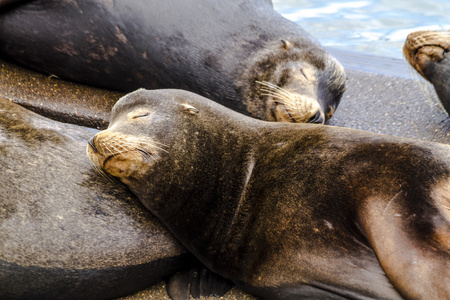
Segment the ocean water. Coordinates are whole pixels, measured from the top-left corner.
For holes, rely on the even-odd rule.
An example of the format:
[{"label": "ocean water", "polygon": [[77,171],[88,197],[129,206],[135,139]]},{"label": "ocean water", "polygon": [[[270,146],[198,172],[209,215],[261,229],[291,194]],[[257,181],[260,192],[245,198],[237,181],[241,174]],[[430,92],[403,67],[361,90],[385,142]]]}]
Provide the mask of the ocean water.
[{"label": "ocean water", "polygon": [[273,0],[274,8],[285,17],[297,23],[314,36],[325,46],[376,55],[403,59],[402,47],[407,35],[411,32],[419,30],[431,30],[450,29],[450,0],[357,0],[353,1],[349,0],[326,1],[322,0]]}]

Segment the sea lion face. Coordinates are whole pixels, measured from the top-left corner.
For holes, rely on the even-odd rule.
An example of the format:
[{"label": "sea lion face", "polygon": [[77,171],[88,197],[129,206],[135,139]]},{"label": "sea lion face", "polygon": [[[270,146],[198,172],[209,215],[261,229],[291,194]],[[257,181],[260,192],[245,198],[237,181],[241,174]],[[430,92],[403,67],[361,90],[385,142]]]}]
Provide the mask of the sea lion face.
[{"label": "sea lion face", "polygon": [[426,69],[430,64],[441,61],[447,54],[450,50],[450,30],[448,31],[420,31],[414,32],[408,35],[403,48],[404,56],[413,68],[417,70],[424,78],[429,79],[430,75],[426,74]]},{"label": "sea lion face", "polygon": [[[110,130],[106,130],[96,135],[95,139],[91,139],[87,151],[88,155],[95,165],[103,169],[108,173],[116,177],[129,177],[138,178],[142,177],[145,173],[156,161],[159,157],[158,152],[163,149],[157,146],[150,138],[143,138],[138,136],[123,134]],[[131,116],[129,120],[134,119]]]},{"label": "sea lion face", "polygon": [[[162,133],[157,131],[161,128],[160,124],[166,122],[170,123],[170,118],[165,116],[161,113],[156,114],[152,108],[144,103],[139,103],[134,107],[126,107],[126,105],[118,106],[113,111],[110,126],[105,130],[98,133],[89,141],[87,148],[87,153],[94,165],[104,170],[113,176],[123,179],[140,179],[160,160],[162,155],[167,151],[164,145],[157,141],[157,136]],[[152,131],[142,130],[142,127],[148,126],[151,124]]]},{"label": "sea lion face", "polygon": [[312,122],[319,120],[325,120],[324,112],[317,98],[317,91],[314,87],[316,81],[317,83],[316,73],[313,67],[306,63],[292,62],[288,62],[280,66],[275,71],[275,75],[279,83],[282,87],[273,84],[269,82],[260,82],[265,86],[264,91],[267,96],[268,119],[272,117],[274,121],[303,123]]},{"label": "sea lion face", "polygon": [[[140,89],[123,97],[117,102],[112,111],[111,121],[107,129],[96,134],[89,142],[87,148],[87,154],[95,166],[120,179],[125,183],[132,186],[139,182],[146,181],[148,177],[155,178],[151,173],[164,162],[169,155],[172,161],[183,160],[183,157],[179,158],[177,152],[169,150],[184,142],[179,139],[189,142],[190,119],[199,112],[195,107],[182,101],[175,91],[174,96],[169,102],[166,94],[162,93],[163,97],[157,92]],[[185,155],[186,149],[181,146],[182,150],[180,156]],[[190,155],[195,156],[195,150],[190,149]],[[172,166],[168,165],[165,170],[170,170]],[[185,92],[187,94],[194,94]]]},{"label": "sea lion face", "polygon": [[272,121],[303,123],[309,122],[314,123],[324,123],[331,118],[335,111],[345,90],[345,75],[343,67],[332,57],[321,49],[316,48],[304,49],[299,45],[282,40],[282,44],[274,53],[266,55],[266,59],[255,64],[257,70],[267,70],[254,75],[256,85],[250,93],[255,99],[259,99],[266,108],[259,108],[257,103],[249,101],[248,109],[255,115],[255,110],[265,111],[261,118]]}]

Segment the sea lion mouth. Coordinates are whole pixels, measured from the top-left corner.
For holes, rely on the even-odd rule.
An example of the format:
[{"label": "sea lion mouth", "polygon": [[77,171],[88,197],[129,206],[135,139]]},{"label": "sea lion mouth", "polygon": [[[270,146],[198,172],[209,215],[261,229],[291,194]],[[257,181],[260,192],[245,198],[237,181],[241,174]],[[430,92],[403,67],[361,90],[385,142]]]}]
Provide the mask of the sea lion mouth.
[{"label": "sea lion mouth", "polygon": [[159,152],[168,152],[161,147],[155,145],[156,143],[150,139],[126,135],[106,130],[99,133],[89,140],[86,150],[89,157],[95,166],[102,169],[113,176],[122,178],[127,177],[140,177],[160,159]]},{"label": "sea lion mouth", "polygon": [[325,115],[323,110],[317,100],[302,96],[288,91],[276,85],[269,82],[260,82],[256,82],[262,85],[261,91],[263,96],[267,96],[271,114],[274,119],[279,122],[306,123],[320,123],[324,124],[325,120]]}]

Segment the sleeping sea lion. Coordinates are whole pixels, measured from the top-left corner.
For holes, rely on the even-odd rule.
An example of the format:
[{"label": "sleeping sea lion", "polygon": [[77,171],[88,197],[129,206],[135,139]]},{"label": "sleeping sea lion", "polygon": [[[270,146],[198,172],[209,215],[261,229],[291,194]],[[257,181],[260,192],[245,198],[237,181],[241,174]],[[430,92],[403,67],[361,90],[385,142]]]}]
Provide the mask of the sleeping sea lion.
[{"label": "sleeping sea lion", "polygon": [[243,116],[203,97],[181,90],[146,91],[141,89],[120,99],[113,108],[111,122],[108,129],[97,134],[88,142],[87,153],[94,164],[124,182],[146,207],[159,218],[182,244],[211,270],[233,281],[245,291],[265,299],[290,299],[302,297],[337,299],[402,299],[447,299],[450,295],[450,145],[417,141],[342,128],[307,124],[270,123]]},{"label": "sleeping sea lion", "polygon": [[85,143],[97,130],[56,122],[37,115],[0,97],[0,196],[0,299],[112,299],[146,288],[191,265],[193,258],[165,228],[136,198],[121,182],[100,175],[92,169],[92,165],[85,155]]},{"label": "sleeping sea lion", "polygon": [[90,0],[60,1],[51,0],[19,1],[8,0],[9,4],[0,14],[0,55],[42,72],[63,78],[99,87],[128,92],[140,87],[151,88],[181,88],[200,94],[242,113],[266,120],[294,122],[324,122],[332,116],[338,105],[345,88],[345,75],[342,66],[324,50],[317,40],[295,23],[286,19],[273,10],[271,0],[237,0],[222,2],[207,0],[190,0],[151,1],[145,0],[113,1]]}]

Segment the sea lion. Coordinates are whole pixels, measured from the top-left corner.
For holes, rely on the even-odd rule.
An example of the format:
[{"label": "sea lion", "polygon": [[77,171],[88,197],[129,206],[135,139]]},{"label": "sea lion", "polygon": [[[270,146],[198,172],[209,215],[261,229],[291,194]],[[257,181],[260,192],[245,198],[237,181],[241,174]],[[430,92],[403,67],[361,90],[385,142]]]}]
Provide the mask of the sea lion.
[{"label": "sea lion", "polygon": [[0,96],[5,98],[41,115],[54,120],[99,129],[105,129],[108,124],[112,107],[115,103],[124,93],[107,90],[50,77],[5,60],[0,59]]},{"label": "sea lion", "polygon": [[222,2],[207,0],[191,0],[149,1],[145,0],[115,1],[88,0],[84,1],[60,1],[36,0],[10,5],[0,15],[0,54],[42,72],[87,84],[110,89],[129,92],[141,87],[152,88],[179,88],[198,93],[242,113],[270,121],[307,122],[323,123],[332,116],[339,103],[345,88],[345,75],[342,66],[322,48],[319,42],[297,24],[286,19],[273,10],[271,0],[238,0]]},{"label": "sea lion", "polygon": [[192,257],[122,183],[95,172],[85,154],[85,143],[96,130],[57,122],[41,117],[0,97],[0,196],[0,299],[111,299],[141,290],[191,265]]},{"label": "sea lion", "polygon": [[445,110],[450,114],[450,57],[449,53],[450,49],[450,30],[444,30],[442,31],[420,31],[414,32],[408,35],[403,48],[403,52],[405,57],[409,63],[416,71],[433,85],[440,100]]},{"label": "sea lion", "polygon": [[87,146],[87,153],[93,163],[124,182],[148,209],[158,217],[184,246],[213,271],[232,280],[245,291],[265,299],[291,299],[301,297],[337,299],[349,298],[356,299],[378,298],[391,299],[409,298],[446,299],[450,294],[450,145],[410,140],[349,129],[311,124],[271,123],[243,116],[203,97],[182,90],[161,90],[147,91],[141,89],[122,98],[115,104],[108,129],[95,135]]}]

